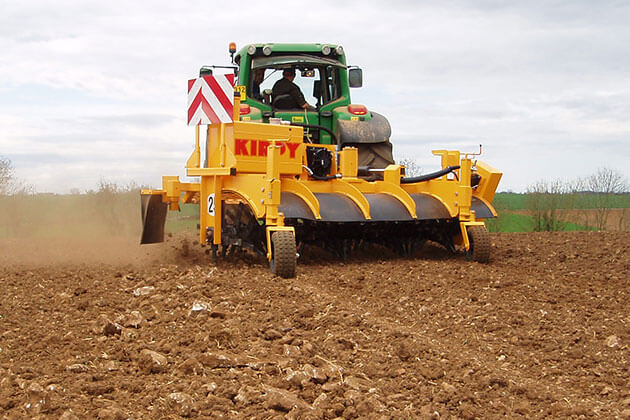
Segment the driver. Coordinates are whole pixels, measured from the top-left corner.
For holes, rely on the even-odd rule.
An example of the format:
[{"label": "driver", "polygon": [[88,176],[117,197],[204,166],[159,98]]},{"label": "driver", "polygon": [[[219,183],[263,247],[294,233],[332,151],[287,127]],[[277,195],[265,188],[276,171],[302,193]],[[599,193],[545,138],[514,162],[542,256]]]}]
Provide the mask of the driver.
[{"label": "driver", "polygon": [[300,89],[293,81],[295,79],[296,73],[294,68],[292,68],[283,70],[283,78],[277,81],[272,88],[273,106],[280,109],[292,109],[299,108],[312,110],[316,109],[307,103]]}]

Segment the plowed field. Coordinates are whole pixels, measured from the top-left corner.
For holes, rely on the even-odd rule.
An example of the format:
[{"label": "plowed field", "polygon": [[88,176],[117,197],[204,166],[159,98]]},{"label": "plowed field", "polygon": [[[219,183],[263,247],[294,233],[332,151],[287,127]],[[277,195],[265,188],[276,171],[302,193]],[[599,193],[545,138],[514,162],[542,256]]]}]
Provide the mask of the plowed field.
[{"label": "plowed field", "polygon": [[299,262],[297,279],[275,278],[259,258],[247,255],[214,264],[195,246],[184,245],[181,237],[161,245],[140,248],[125,240],[90,243],[0,243],[0,419],[154,419],[201,418],[294,419],[519,418],[630,418],[630,234],[580,232],[551,234],[493,234],[493,256],[490,265],[472,263],[429,244],[413,258],[398,258],[381,249],[370,249],[344,263],[316,250],[304,253]]}]

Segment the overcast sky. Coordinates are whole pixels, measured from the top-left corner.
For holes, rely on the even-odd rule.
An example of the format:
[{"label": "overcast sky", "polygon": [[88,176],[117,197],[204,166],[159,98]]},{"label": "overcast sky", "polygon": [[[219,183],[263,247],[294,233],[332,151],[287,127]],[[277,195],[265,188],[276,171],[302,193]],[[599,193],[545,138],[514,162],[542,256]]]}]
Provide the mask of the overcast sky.
[{"label": "overcast sky", "polygon": [[588,175],[605,166],[630,176],[630,1],[376,1],[258,2],[170,1],[0,0],[0,155],[12,160],[18,176],[41,193],[94,189],[100,179],[125,184],[132,180],[141,185],[160,187],[162,174],[184,175],[183,166],[194,145],[194,130],[186,126],[186,81],[197,76],[200,65],[228,63],[227,44],[234,40],[239,47],[256,42],[326,42],[343,44],[350,64],[361,66],[364,72],[364,87],[352,91],[352,100],[388,117],[392,126],[395,157],[415,159],[425,172],[439,168],[439,159],[431,155],[431,150],[444,148],[475,152],[481,142],[485,148],[481,159],[505,172],[499,190],[521,191],[539,179],[572,179]]}]

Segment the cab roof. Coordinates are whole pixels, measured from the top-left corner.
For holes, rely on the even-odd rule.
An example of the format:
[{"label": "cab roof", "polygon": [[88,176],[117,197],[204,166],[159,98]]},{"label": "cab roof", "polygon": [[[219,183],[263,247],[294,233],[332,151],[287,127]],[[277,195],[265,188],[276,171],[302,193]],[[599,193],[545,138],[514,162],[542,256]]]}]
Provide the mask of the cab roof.
[{"label": "cab roof", "polygon": [[274,53],[281,52],[287,52],[320,53],[323,46],[329,46],[333,51],[339,44],[321,43],[255,43],[245,45],[238,51],[238,55],[242,55],[247,53],[247,48],[251,45],[255,46],[257,49],[269,45]]},{"label": "cab roof", "polygon": [[[299,54],[316,56],[339,60],[340,62],[345,63],[345,53],[342,49],[339,55],[336,50],[338,47],[343,48],[337,44],[323,43],[258,43],[256,44],[247,44],[242,47],[234,57],[236,64],[240,63],[241,58],[246,56],[255,57],[276,57],[280,55]],[[329,52],[325,55],[322,51],[326,46]],[[263,50],[271,49],[271,53],[263,54]]]}]

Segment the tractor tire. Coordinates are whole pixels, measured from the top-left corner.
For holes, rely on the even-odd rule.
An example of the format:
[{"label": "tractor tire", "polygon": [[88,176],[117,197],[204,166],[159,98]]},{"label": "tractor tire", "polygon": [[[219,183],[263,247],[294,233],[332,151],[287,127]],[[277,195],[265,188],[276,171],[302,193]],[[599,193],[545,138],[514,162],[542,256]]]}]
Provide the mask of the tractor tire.
[{"label": "tractor tire", "polygon": [[361,143],[354,146],[359,149],[358,154],[358,166],[366,166],[377,169],[383,169],[394,162],[392,150],[392,145],[388,140],[383,142],[375,143]]},{"label": "tractor tire", "polygon": [[272,258],[270,262],[270,266],[272,273],[283,278],[291,278],[295,277],[296,273],[297,254],[295,237],[291,231],[277,231],[272,234],[271,240],[272,242]]},{"label": "tractor tire", "polygon": [[467,229],[468,238],[470,243],[470,249],[465,253],[468,260],[484,263],[488,263],[490,259],[491,247],[490,236],[485,226],[477,226],[469,226]]}]

